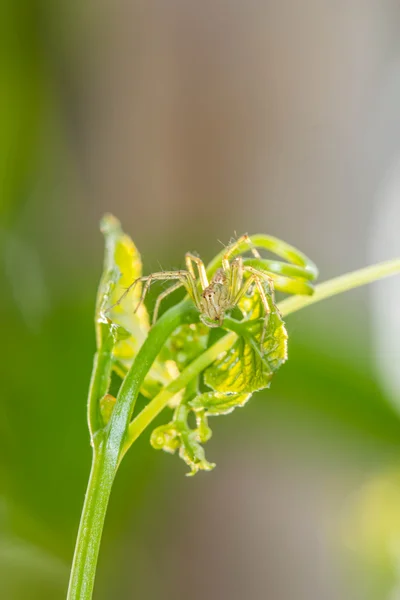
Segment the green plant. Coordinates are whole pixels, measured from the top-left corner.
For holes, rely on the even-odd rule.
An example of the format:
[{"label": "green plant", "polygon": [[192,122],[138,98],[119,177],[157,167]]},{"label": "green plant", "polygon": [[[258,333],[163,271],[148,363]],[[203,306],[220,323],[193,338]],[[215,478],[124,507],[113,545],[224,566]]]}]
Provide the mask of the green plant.
[{"label": "green plant", "polygon": [[[313,281],[317,274],[315,266],[300,252],[281,241],[265,236],[252,236],[240,239],[229,253],[229,257],[240,256],[250,249],[254,257],[239,259],[248,269],[236,291],[240,293],[228,308],[233,309],[230,317],[218,314],[218,327],[211,336],[209,314],[200,322],[202,304],[196,282],[186,286],[190,295],[164,313],[151,328],[147,311],[142,301],[151,277],[143,277],[140,256],[133,242],[122,230],[118,221],[110,215],[103,218],[102,227],[106,242],[104,269],[99,288],[95,316],[97,351],[95,356],[88,402],[88,422],[93,453],[92,467],[78,534],[68,593],[68,600],[86,600],[92,597],[97,560],[105,516],[114,479],[121,460],[132,444],[164,408],[169,407],[172,412],[170,422],[154,430],[151,436],[152,446],[172,453],[177,452],[190,468],[190,476],[201,470],[210,470],[215,466],[205,458],[203,445],[212,436],[207,417],[226,414],[246,403],[254,391],[269,387],[273,374],[287,358],[287,335],[283,317],[317,301],[400,271],[400,259],[384,263],[354,272],[313,287]],[[206,268],[207,277],[213,277],[224,259],[225,249]],[[287,262],[268,260],[261,257],[255,247],[272,250]],[[121,378],[121,384],[116,398],[110,394],[111,375],[113,371]],[[273,288],[295,294],[276,305]],[[140,393],[149,400],[142,411],[134,415],[135,403]],[[172,276],[184,285],[188,277]],[[243,285],[252,277],[251,282],[243,293]],[[190,415],[194,415],[195,425],[190,424]],[[209,285],[220,284],[214,277]],[[189,279],[194,276],[188,264]],[[203,295],[208,287],[202,281]],[[225,276],[229,269],[229,264],[225,263]],[[146,282],[142,292],[142,279]],[[132,287],[129,294],[123,292]]]}]

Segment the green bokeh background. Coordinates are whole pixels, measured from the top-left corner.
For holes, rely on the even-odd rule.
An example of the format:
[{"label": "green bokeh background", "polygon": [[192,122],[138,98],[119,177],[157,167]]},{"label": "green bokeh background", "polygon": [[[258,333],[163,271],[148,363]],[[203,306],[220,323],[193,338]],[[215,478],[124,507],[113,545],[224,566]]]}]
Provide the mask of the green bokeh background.
[{"label": "green bokeh background", "polygon": [[[145,272],[180,266],[185,250],[198,250],[207,262],[235,232],[258,230],[280,236],[301,248],[320,264],[322,279],[367,264],[374,241],[375,196],[365,188],[377,189],[398,149],[391,136],[398,126],[394,67],[398,52],[390,24],[399,16],[392,2],[347,5],[332,17],[333,2],[322,9],[309,2],[295,28],[297,38],[282,45],[272,30],[293,21],[274,1],[264,14],[252,1],[247,9],[195,8],[174,1],[170,11],[161,0],[151,9],[136,3],[70,4],[5,0],[0,8],[0,329],[1,333],[0,494],[0,596],[8,600],[64,598],[91,456],[86,421],[86,398],[94,349],[93,311],[103,252],[98,223],[103,211],[115,212],[142,252]],[[152,450],[146,432],[125,458],[115,483],[102,544],[95,598],[272,598],[358,598],[376,600],[395,598],[399,583],[400,497],[400,421],[392,385],[382,377],[376,358],[373,317],[386,307],[374,306],[374,298],[366,288],[287,317],[290,360],[275,377],[270,391],[255,395],[247,407],[215,422],[206,455],[218,464],[214,472],[186,480],[181,460]],[[364,75],[357,87],[348,87],[352,71],[330,78],[332,96],[348,91],[346,110],[324,95],[326,69],[340,63],[342,40],[331,31],[332,18],[348,42],[354,69]],[[257,74],[248,79],[237,49],[240,45],[257,58]],[[265,36],[272,48],[251,47],[253,27],[269,20]],[[257,117],[253,124],[239,108],[241,96],[234,86],[235,80],[248,91],[243,97]],[[389,107],[385,124],[370,109],[375,104]],[[256,133],[264,120],[271,126],[263,147]],[[323,45],[320,72],[311,59],[318,43]],[[370,51],[368,60],[357,62],[357,43]],[[261,172],[266,175],[262,193],[251,185]],[[363,153],[366,139],[374,141],[372,158]],[[364,90],[359,116],[350,110]],[[273,47],[278,52],[274,69],[267,54]],[[387,362],[398,363],[399,350],[387,354]],[[269,93],[260,93],[263,72]],[[346,151],[346,170],[339,160]],[[256,39],[265,40],[258,29],[254,29]],[[215,25],[212,36],[205,24]]]}]

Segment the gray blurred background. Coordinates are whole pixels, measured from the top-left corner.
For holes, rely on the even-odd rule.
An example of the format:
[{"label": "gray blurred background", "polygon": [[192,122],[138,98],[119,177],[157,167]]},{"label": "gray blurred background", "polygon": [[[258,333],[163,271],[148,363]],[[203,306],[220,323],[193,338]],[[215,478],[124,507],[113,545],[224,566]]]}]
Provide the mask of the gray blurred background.
[{"label": "gray blurred background", "polygon": [[[6,600],[64,598],[90,461],[84,407],[94,349],[93,309],[103,250],[97,222],[105,211],[115,213],[140,249],[146,272],[181,267],[186,250],[197,250],[207,262],[237,233],[269,232],[299,247],[319,264],[322,279],[400,255],[400,5],[394,0],[223,2],[104,0],[84,3],[37,0],[5,0],[0,10],[0,130],[1,324],[0,591]],[[180,460],[151,450],[146,432],[126,458],[117,479],[104,534],[95,599],[123,598],[295,600],[396,600],[400,598],[400,310],[400,277],[319,304],[288,318],[290,361],[276,376],[270,391],[256,395],[245,409],[213,423],[214,436],[206,451],[218,469],[187,480]]]}]

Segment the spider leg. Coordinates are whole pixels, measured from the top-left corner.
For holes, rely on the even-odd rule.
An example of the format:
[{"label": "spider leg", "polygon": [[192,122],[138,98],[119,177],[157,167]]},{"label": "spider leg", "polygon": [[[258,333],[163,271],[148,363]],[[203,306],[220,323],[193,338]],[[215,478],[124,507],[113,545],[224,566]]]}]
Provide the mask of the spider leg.
[{"label": "spider leg", "polygon": [[137,311],[143,302],[147,292],[153,280],[179,280],[180,284],[184,286],[198,309],[200,306],[200,301],[196,285],[190,272],[182,270],[177,271],[168,271],[150,274],[149,276],[141,277],[140,280],[145,282],[140,299],[136,307],[134,312]]},{"label": "spider leg", "polygon": [[178,281],[178,282],[167,289],[158,296],[155,304],[154,307],[152,319],[152,324],[154,324],[157,320],[158,313],[159,311],[160,305],[163,299],[184,285],[181,281]]},{"label": "spider leg", "polygon": [[265,292],[264,288],[263,288],[261,280],[256,276],[254,276],[256,286],[260,295],[261,300],[265,311],[265,315],[262,332],[260,340],[261,353],[263,354],[263,349],[264,339],[268,322],[269,321],[270,309]]},{"label": "spider leg", "polygon": [[240,252],[244,252],[245,250],[240,251],[239,249],[243,244],[247,244],[253,255],[257,258],[261,258],[261,256],[255,247],[249,236],[245,234],[240,237],[233,243],[227,248],[222,258],[222,265],[225,271],[225,272],[229,272],[230,268],[229,257],[233,254]]},{"label": "spider leg", "polygon": [[199,296],[195,282],[192,276],[188,271],[181,270],[179,271],[169,271],[153,273],[147,276],[143,276],[137,279],[127,288],[118,301],[107,309],[107,312],[121,303],[121,302],[132,289],[140,282],[145,282],[140,299],[136,307],[134,312],[137,311],[143,302],[149,288],[153,280],[179,280],[180,285],[184,286],[198,309],[200,309],[200,301]]},{"label": "spider leg", "polygon": [[236,298],[243,286],[243,275],[244,273],[243,260],[241,256],[235,258],[232,262],[230,266],[230,270],[229,274],[230,278],[229,293],[229,300],[234,307],[237,303]]},{"label": "spider leg", "polygon": [[274,298],[273,280],[266,274],[251,267],[243,267],[243,270],[250,273],[250,275],[239,291],[235,299],[235,303],[238,303],[253,283],[256,285],[265,313],[263,328],[260,341],[261,352],[263,353],[263,344],[270,313],[270,309],[265,291],[262,282],[265,281],[269,284],[271,296]]},{"label": "spider leg", "polygon": [[272,277],[267,273],[250,266],[245,265],[243,268],[244,271],[249,273],[255,276],[261,281],[267,282],[268,283],[270,295],[271,295],[274,302],[275,302],[275,294],[274,281]]},{"label": "spider leg", "polygon": [[195,273],[193,267],[193,261],[197,266],[199,274],[201,286],[203,290],[209,286],[209,283],[204,263],[200,258],[193,254],[189,252],[185,253],[185,258],[187,269],[195,281]]},{"label": "spider leg", "polygon": [[135,288],[138,282],[142,280],[142,278],[137,278],[139,279],[134,280],[125,290],[118,300],[113,304],[106,309],[105,313],[109,312],[110,311],[121,303],[124,298],[128,295],[131,290]]},{"label": "spider leg", "polygon": [[256,277],[254,275],[250,275],[248,279],[246,280],[238,291],[233,301],[234,305],[237,305],[246,293],[251,286],[255,281]]}]

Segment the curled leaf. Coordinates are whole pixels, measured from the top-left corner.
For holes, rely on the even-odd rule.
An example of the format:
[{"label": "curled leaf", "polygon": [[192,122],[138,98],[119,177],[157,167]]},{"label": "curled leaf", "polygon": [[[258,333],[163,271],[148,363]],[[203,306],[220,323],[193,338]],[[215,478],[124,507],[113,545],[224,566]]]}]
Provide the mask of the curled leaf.
[{"label": "curled leaf", "polygon": [[210,416],[225,415],[231,413],[235,408],[244,406],[250,398],[252,394],[248,393],[220,392],[216,392],[215,391],[201,394],[189,402],[190,407],[197,413],[204,411],[206,416]]},{"label": "curled leaf", "polygon": [[148,313],[143,303],[135,313],[140,298],[142,287],[140,282],[127,294],[123,296],[127,288],[137,279],[142,276],[142,264],[140,255],[135,245],[129,236],[124,233],[118,220],[111,215],[106,215],[101,222],[101,229],[105,237],[106,249],[106,257],[105,266],[99,292],[98,313],[98,318],[103,321],[110,321],[118,334],[113,351],[114,358],[129,368],[133,359],[146,337],[150,326]]},{"label": "curled leaf", "polygon": [[[120,376],[124,377],[146,337],[150,328],[149,316],[145,305],[140,302],[142,290],[142,283],[140,282],[124,295],[127,288],[142,275],[142,265],[140,253],[129,236],[123,232],[119,221],[111,215],[106,215],[101,221],[101,229],[105,237],[106,251],[104,268],[98,294],[97,309],[98,338],[104,337],[104,332],[110,333],[114,341],[112,352],[114,369]],[[153,365],[140,391],[147,397],[153,397],[165,385],[177,377],[179,372],[174,360],[156,360]]]},{"label": "curled leaf", "polygon": [[163,450],[169,453],[173,453],[179,448],[180,444],[179,434],[174,424],[170,422],[169,424],[158,427],[153,431],[150,438],[150,442],[153,448]]},{"label": "curled leaf", "polygon": [[205,457],[204,449],[198,441],[196,433],[192,431],[188,433],[186,432],[181,433],[181,445],[179,451],[179,455],[192,470],[186,476],[193,476],[200,470],[210,471],[214,469],[216,465],[207,461]]},{"label": "curled leaf", "polygon": [[211,436],[211,430],[208,428],[205,414],[199,416],[197,420],[197,428],[191,429],[188,423],[188,416],[191,408],[184,404],[180,404],[175,410],[173,419],[170,423],[156,428],[153,432],[150,439],[151,445],[156,449],[161,449],[169,453],[174,453],[179,448],[179,455],[190,468],[192,470],[187,475],[193,475],[200,470],[204,470],[208,471],[214,468],[215,464],[211,463],[206,460],[204,450],[201,444],[207,441]]},{"label": "curled leaf", "polygon": [[201,443],[206,443],[212,436],[212,431],[208,424],[207,414],[205,410],[195,410],[197,428],[198,438]]}]

